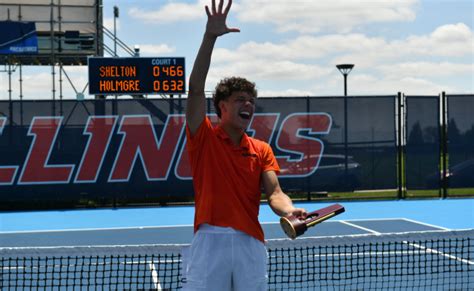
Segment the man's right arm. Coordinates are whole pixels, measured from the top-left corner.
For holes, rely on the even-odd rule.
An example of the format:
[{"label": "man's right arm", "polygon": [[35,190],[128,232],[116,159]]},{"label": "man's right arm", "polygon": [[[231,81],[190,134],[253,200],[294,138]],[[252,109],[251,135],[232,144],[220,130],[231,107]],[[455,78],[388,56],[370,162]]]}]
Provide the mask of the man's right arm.
[{"label": "man's right arm", "polygon": [[206,5],[206,11],[208,18],[206,30],[191,73],[189,81],[189,91],[186,112],[186,116],[187,124],[191,134],[195,134],[200,125],[204,120],[206,113],[205,88],[205,84],[210,65],[212,53],[217,37],[230,32],[237,32],[240,30],[236,28],[228,28],[226,24],[226,18],[232,4],[232,0],[229,0],[225,10],[223,10],[223,0],[220,0],[218,8],[216,10],[215,0],[212,0],[212,13]]},{"label": "man's right arm", "polygon": [[205,89],[205,83],[210,65],[212,51],[217,37],[215,37],[205,34],[191,73],[189,81],[189,92],[187,101],[186,116],[186,120],[191,134],[195,133],[204,119],[206,114]]}]

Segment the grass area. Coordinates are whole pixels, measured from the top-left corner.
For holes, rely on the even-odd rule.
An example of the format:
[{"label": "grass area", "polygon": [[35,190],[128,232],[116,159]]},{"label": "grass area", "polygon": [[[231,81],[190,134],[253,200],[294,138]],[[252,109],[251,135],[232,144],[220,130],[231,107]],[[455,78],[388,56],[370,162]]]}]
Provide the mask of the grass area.
[{"label": "grass area", "polygon": [[[398,199],[398,191],[395,189],[389,189],[387,190],[373,190],[349,192],[320,192],[310,193],[311,200],[375,200],[394,199]],[[404,193],[404,198],[409,199],[439,198],[441,197],[440,189],[435,189],[431,190],[409,190]],[[474,198],[474,188],[462,188],[456,189],[448,189],[448,198],[457,198],[461,197],[470,198]],[[308,201],[308,193],[288,193],[293,200],[300,201]]]},{"label": "grass area", "polygon": [[[150,207],[180,205],[194,205],[194,201],[192,196],[188,197],[156,197],[128,199],[122,197],[110,198],[82,198],[77,200],[63,201],[44,201],[40,200],[24,202],[20,201],[8,201],[0,206],[0,211],[21,210],[29,210],[74,209],[90,209],[108,207]],[[293,201],[305,202],[308,201],[345,201],[370,200],[391,200],[398,199],[398,193],[397,189],[389,189],[385,190],[372,190],[349,192],[313,192],[309,193],[309,198],[307,192],[291,192],[287,193]],[[439,188],[432,190],[410,190],[406,191],[404,198],[409,199],[420,199],[439,198],[441,197]],[[474,198],[474,188],[449,188],[447,198]],[[265,195],[262,195],[262,202],[266,201]]]},{"label": "grass area", "polygon": [[[349,192],[311,192],[309,196],[307,192],[291,192],[287,193],[293,201],[305,202],[306,201],[335,201],[340,200],[344,201],[371,200],[389,200],[398,199],[398,189],[387,189],[385,190],[372,190]],[[177,198],[167,197],[159,199],[155,197],[147,199],[124,199],[119,198],[115,200],[111,199],[105,200],[98,200],[92,199],[80,201],[79,205],[75,204],[75,208],[125,207],[149,207],[177,205],[194,205],[193,197],[181,197]],[[408,190],[405,194],[404,198],[409,199],[440,198],[440,189],[433,190]],[[459,189],[449,189],[448,198],[474,198],[474,188],[461,188]],[[261,198],[262,202],[266,202],[266,198],[263,193]]]},{"label": "grass area", "polygon": [[474,188],[451,188],[449,189],[448,190],[448,197],[474,197]]},{"label": "grass area", "polygon": [[405,196],[407,198],[430,198],[434,197],[438,198],[441,197],[440,190],[438,189],[435,189],[431,190],[407,190]]},{"label": "grass area", "polygon": [[332,199],[340,199],[344,200],[357,199],[396,199],[398,194],[397,190],[378,190],[376,191],[367,191],[345,192],[334,192],[328,193],[328,197]]},{"label": "grass area", "polygon": [[[313,192],[309,194],[311,200],[347,200],[370,199],[378,200],[385,199],[396,199],[398,193],[395,189],[393,190],[387,190],[367,191],[345,192]],[[291,198],[296,201],[303,201],[308,200],[308,193],[288,193]]]}]

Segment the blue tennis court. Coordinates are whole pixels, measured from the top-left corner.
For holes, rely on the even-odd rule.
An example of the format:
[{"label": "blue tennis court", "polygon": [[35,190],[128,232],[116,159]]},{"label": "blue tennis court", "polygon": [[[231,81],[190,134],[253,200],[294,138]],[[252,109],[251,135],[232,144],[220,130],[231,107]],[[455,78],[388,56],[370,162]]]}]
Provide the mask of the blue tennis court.
[{"label": "blue tennis court", "polygon": [[[265,203],[261,206],[260,220],[263,226],[269,252],[269,285],[272,290],[336,288],[391,289],[412,287],[468,289],[474,286],[474,200],[470,199],[448,200],[358,202],[340,202],[346,209],[345,213],[309,229],[303,236],[293,241],[286,238],[278,223],[278,218]],[[9,212],[1,213],[0,246],[3,256],[18,259],[3,268],[4,289],[28,286],[34,280],[47,289],[57,286],[94,287],[97,282],[102,286],[136,289],[146,288],[167,290],[180,288],[180,248],[191,241],[193,234],[192,224],[194,212],[192,206],[61,211]],[[297,203],[310,211],[324,207],[330,203]],[[112,266],[110,270],[100,268],[107,265],[119,266],[116,271]],[[40,258],[47,262],[31,261],[26,258]],[[55,278],[55,272],[67,276]],[[18,270],[29,270],[26,275]],[[171,283],[170,276],[176,276]],[[20,281],[12,284],[12,279]]]},{"label": "blue tennis court", "polygon": [[[5,236],[22,235],[41,236],[42,233],[85,231],[92,236],[99,233],[120,231],[125,233],[142,230],[146,232],[155,229],[162,234],[150,238],[142,237],[136,240],[149,240],[155,243],[163,242],[176,243],[181,242],[188,243],[192,235],[191,227],[194,217],[194,206],[169,206],[166,207],[103,209],[52,211],[0,212],[0,233],[2,238],[0,244],[3,244]],[[409,228],[416,224],[427,225],[426,228],[451,229],[474,229],[474,199],[450,199],[448,200],[415,200],[359,202],[340,202],[345,208],[345,212],[334,218],[308,231],[307,235],[315,236],[340,235],[360,233],[361,230],[343,223],[333,223],[337,221],[366,220],[376,228],[376,224],[391,225],[384,232],[417,231]],[[272,231],[275,227],[271,225],[278,222],[278,218],[265,203],[261,205],[259,220],[264,226],[268,238],[275,238],[285,235],[276,226],[277,232]],[[295,204],[310,211],[331,205],[331,203],[308,202]],[[326,233],[327,223],[331,223],[331,233]],[[410,224],[406,221],[412,220],[417,223]]]},{"label": "blue tennis court", "polygon": [[[42,247],[75,246],[131,245],[148,244],[190,244],[193,234],[193,225],[183,225],[181,226],[133,227],[124,228],[92,229],[40,231],[5,232],[1,234],[1,247]],[[441,230],[447,230],[442,227],[434,226],[407,219],[401,218],[399,219],[390,219],[327,221],[308,230],[302,237],[319,237],[368,234],[378,234],[402,232],[411,232]],[[263,226],[266,239],[284,239],[285,235],[278,223],[264,223]]]}]

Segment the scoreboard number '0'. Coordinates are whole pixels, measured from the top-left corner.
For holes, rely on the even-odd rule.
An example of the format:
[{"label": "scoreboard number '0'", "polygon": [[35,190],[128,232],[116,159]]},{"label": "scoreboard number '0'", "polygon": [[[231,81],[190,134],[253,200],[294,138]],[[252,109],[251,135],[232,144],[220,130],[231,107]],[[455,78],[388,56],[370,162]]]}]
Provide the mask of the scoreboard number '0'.
[{"label": "scoreboard number '0'", "polygon": [[89,83],[89,93],[92,95],[126,95],[161,94],[183,94],[186,92],[185,74],[185,59],[180,57],[160,58],[140,58],[136,57],[130,58],[110,58],[92,57],[88,59]]}]

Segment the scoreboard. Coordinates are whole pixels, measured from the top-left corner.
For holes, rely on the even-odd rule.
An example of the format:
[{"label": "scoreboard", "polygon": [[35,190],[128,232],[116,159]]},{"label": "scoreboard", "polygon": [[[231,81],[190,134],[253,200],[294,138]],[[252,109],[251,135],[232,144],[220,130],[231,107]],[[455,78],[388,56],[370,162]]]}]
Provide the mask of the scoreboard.
[{"label": "scoreboard", "polygon": [[185,74],[185,59],[182,57],[159,57],[155,58],[151,57],[144,58],[140,57],[118,58],[90,57],[88,60],[89,84],[89,94],[94,95],[133,95],[156,94],[183,94],[186,92]]}]

